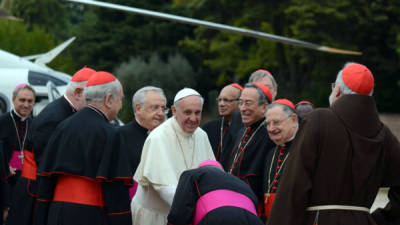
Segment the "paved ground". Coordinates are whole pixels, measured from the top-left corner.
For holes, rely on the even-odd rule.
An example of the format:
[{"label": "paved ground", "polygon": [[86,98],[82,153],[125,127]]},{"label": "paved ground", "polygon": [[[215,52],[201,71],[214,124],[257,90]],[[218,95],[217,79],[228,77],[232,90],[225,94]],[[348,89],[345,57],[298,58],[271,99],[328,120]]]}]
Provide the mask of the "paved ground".
[{"label": "paved ground", "polygon": [[388,201],[387,195],[388,193],[388,188],[381,188],[370,210],[372,212],[377,208],[382,208],[387,205],[386,204]]}]

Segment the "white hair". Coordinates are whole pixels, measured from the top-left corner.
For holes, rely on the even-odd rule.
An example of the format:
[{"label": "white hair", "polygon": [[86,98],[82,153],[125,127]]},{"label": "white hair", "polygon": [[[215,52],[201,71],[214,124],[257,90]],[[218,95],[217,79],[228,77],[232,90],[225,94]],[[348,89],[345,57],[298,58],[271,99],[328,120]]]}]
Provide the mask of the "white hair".
[{"label": "white hair", "polygon": [[[337,76],[335,83],[336,85],[339,84],[341,93],[344,95],[353,94],[359,94],[355,92],[348,87],[343,80],[342,75],[342,73],[343,69],[349,65],[354,64],[356,64],[353,62],[347,62],[342,69],[342,70],[340,70]],[[373,88],[370,93],[367,95],[372,96],[373,94]]]},{"label": "white hair", "polygon": [[84,96],[86,101],[89,102],[102,102],[109,92],[115,100],[116,99],[120,92],[120,87],[117,79],[113,81],[105,84],[93,86],[86,87],[84,91]]},{"label": "white hair", "polygon": [[136,91],[132,98],[132,105],[135,116],[136,114],[136,104],[140,104],[143,108],[144,105],[147,92],[152,91],[160,93],[166,102],[166,97],[162,89],[157,87],[151,86],[146,86]]},{"label": "white hair", "polygon": [[66,89],[66,93],[69,94],[73,94],[76,88],[85,88],[85,83],[86,85],[87,81],[83,81],[79,82],[70,81],[68,84],[67,88]]}]

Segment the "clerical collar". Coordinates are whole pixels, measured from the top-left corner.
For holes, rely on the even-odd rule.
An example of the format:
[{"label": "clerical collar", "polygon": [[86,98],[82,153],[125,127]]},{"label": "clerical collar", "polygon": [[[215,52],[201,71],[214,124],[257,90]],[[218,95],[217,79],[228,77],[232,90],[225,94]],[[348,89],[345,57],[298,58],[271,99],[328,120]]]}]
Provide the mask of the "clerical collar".
[{"label": "clerical collar", "polygon": [[70,105],[72,107],[73,111],[76,111],[74,112],[78,111],[74,106],[67,96],[64,94],[63,96]]},{"label": "clerical collar", "polygon": [[262,123],[265,121],[265,117],[262,117],[260,120],[250,125],[250,128],[253,130],[257,129],[260,125]]},{"label": "clerical collar", "polygon": [[136,117],[135,116],[135,121],[139,128],[140,128],[147,133],[147,136],[151,131],[143,126],[139,121],[139,119],[138,121]]},{"label": "clerical collar", "polygon": [[91,109],[97,113],[102,116],[108,121],[109,121],[109,120],[105,113],[101,110],[92,105],[88,105],[87,107]]},{"label": "clerical collar", "polygon": [[175,118],[175,116],[173,116],[171,117],[172,123],[172,125],[175,131],[179,134],[185,137],[191,137],[195,131],[192,133],[188,133],[182,130],[182,129]]},{"label": "clerical collar", "polygon": [[16,116],[23,122],[28,118],[28,116],[26,117],[22,117],[20,114],[19,115],[15,109],[12,109],[12,113]]}]

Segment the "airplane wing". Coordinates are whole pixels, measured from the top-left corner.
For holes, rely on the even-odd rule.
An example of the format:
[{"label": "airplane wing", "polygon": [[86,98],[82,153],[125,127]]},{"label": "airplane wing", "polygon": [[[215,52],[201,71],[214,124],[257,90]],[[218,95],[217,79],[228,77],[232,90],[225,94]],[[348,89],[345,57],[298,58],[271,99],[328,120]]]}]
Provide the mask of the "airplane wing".
[{"label": "airplane wing", "polygon": [[46,53],[22,57],[22,58],[27,60],[31,60],[35,59],[35,61],[34,63],[39,65],[42,66],[43,66],[50,62],[60,53],[70,44],[75,40],[75,37],[73,37],[69,39]]},{"label": "airplane wing", "polygon": [[308,42],[276,35],[253,30],[236,27],[212,22],[185,17],[143,9],[115,4],[92,0],[65,0],[67,1],[91,5],[125,11],[147,16],[174,21],[180,23],[206,27],[212,29],[229,32],[241,35],[260,39],[269,40],[277,42],[311,49],[325,52],[341,54],[354,55],[361,55],[362,53],[357,51],[353,51],[334,48],[320,45]]}]

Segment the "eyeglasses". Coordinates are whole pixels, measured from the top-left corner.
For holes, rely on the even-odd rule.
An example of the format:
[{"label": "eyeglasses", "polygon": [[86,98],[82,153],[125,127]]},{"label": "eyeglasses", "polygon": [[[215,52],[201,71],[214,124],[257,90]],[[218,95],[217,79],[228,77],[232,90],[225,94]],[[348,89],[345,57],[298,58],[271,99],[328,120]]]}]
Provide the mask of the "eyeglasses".
[{"label": "eyeglasses", "polygon": [[251,100],[243,100],[239,99],[238,101],[238,105],[240,106],[244,106],[243,105],[247,107],[254,106],[252,105],[256,104],[256,102]]},{"label": "eyeglasses", "polygon": [[161,109],[161,111],[165,114],[167,114],[169,112],[169,108],[165,107],[166,106],[154,105],[150,105],[148,108],[153,112],[157,111]]},{"label": "eyeglasses", "polygon": [[238,101],[238,99],[234,99],[220,98],[216,98],[216,102],[218,103],[223,102],[232,103],[230,102]]},{"label": "eyeglasses", "polygon": [[279,126],[286,120],[291,117],[292,114],[283,119],[279,120],[275,120],[267,121],[266,119],[265,124],[268,127],[272,126],[271,125],[275,127]]}]

